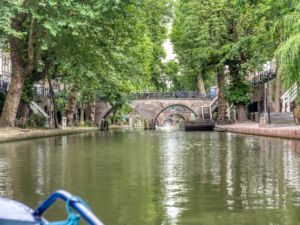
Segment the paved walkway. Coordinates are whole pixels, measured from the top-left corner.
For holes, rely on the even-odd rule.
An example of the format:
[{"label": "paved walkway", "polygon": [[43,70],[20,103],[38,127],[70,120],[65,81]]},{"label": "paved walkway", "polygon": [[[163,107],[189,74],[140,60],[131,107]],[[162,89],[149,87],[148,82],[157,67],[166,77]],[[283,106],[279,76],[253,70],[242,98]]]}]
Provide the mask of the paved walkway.
[{"label": "paved walkway", "polygon": [[222,131],[245,134],[254,135],[267,136],[272,137],[287,138],[300,139],[300,126],[270,126],[270,125],[265,128],[259,128],[259,123],[248,122],[246,123],[240,123],[229,125],[217,125],[216,128]]},{"label": "paved walkway", "polygon": [[29,139],[37,138],[41,138],[55,136],[73,134],[87,132],[95,131],[99,129],[95,128],[79,128],[75,127],[77,128],[67,128],[63,130],[61,129],[26,129],[10,128],[6,128],[0,129],[0,143],[2,142],[15,141]]}]

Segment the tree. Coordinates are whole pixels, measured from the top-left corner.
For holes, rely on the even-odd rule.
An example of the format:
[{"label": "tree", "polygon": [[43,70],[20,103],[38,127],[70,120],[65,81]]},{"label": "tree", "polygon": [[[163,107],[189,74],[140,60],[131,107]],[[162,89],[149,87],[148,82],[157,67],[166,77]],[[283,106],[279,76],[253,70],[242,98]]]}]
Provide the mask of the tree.
[{"label": "tree", "polygon": [[80,1],[70,0],[66,0],[55,2],[49,0],[37,1],[33,0],[23,1],[19,1],[15,0],[10,3],[6,1],[0,3],[0,8],[5,8],[11,7],[8,11],[9,16],[8,19],[10,27],[0,26],[2,39],[7,39],[11,55],[12,69],[11,83],[6,98],[0,121],[0,126],[9,126],[13,127],[25,80],[32,75],[33,71],[38,68],[38,62],[41,55],[48,45],[54,42],[59,34],[65,30],[72,31],[68,34],[73,35],[88,21],[87,19],[95,16],[91,3],[93,1],[84,4]]},{"label": "tree", "polygon": [[178,57],[179,63],[181,67],[181,79],[190,84],[192,89],[198,88],[204,94],[203,85],[196,85],[205,82],[207,87],[216,84],[215,74],[218,74],[219,99],[218,122],[225,119],[226,104],[223,93],[224,70],[225,64],[222,60],[225,54],[222,48],[227,42],[226,37],[226,25],[224,15],[220,12],[223,2],[209,1],[178,1],[172,31],[171,38],[174,45],[174,49]]},{"label": "tree", "polygon": [[[167,19],[161,19],[168,16],[168,10],[165,10],[170,1],[151,1],[142,4],[138,2],[123,3],[117,11],[110,9],[102,15],[103,20],[96,22],[102,25],[102,29],[96,32],[92,30],[90,39],[83,38],[75,43],[81,43],[75,48],[70,47],[71,53],[62,52],[68,57],[60,56],[62,60],[61,67],[62,74],[70,74],[67,76],[62,76],[62,82],[68,83],[71,90],[66,107],[67,122],[72,120],[76,102],[76,97],[72,93],[78,96],[89,96],[89,100],[96,99],[101,99],[111,103],[117,110],[125,104],[123,93],[147,89],[155,89],[159,87],[153,78],[153,68],[159,68],[162,66],[161,61],[161,56],[156,54],[155,49],[162,49],[161,45],[165,36]],[[78,62],[78,59],[74,58],[75,51],[84,52],[80,65],[71,61]],[[64,58],[68,58],[68,62],[64,62]],[[85,33],[91,32],[88,28]],[[74,90],[71,87],[76,87]]]},{"label": "tree", "polygon": [[[0,2],[0,8],[7,9],[5,20],[9,22],[10,26],[5,23],[0,23],[1,38],[8,39],[13,69],[11,84],[7,95],[0,122],[1,126],[13,126],[21,96],[25,80],[31,76],[36,71],[43,71],[45,64],[42,58],[50,58],[53,65],[61,75],[61,80],[71,81],[69,87],[73,87],[72,91],[78,93],[86,85],[94,85],[93,91],[99,87],[99,82],[103,76],[116,83],[128,78],[132,82],[144,83],[144,87],[159,87],[159,75],[162,67],[161,58],[164,54],[161,45],[164,39],[166,31],[166,24],[168,20],[170,0],[124,1],[113,0],[109,1],[95,1],[63,0],[58,2],[47,0],[38,1],[32,0],[22,1],[15,0]],[[66,113],[70,115],[74,110],[74,106],[77,97],[71,94],[70,101],[73,106],[67,107]],[[87,83],[86,80],[94,82]]]},{"label": "tree", "polygon": [[[183,0],[178,2],[173,28],[172,39],[175,46],[175,51],[178,55],[179,62],[185,70],[193,70],[194,77],[201,73],[205,80],[209,74],[217,74],[219,93],[219,111],[218,120],[224,120],[225,116],[226,104],[223,95],[224,87],[227,91],[227,100],[235,104],[237,108],[238,121],[243,122],[246,118],[246,112],[245,105],[247,102],[247,90],[249,90],[249,83],[245,82],[247,74],[261,67],[262,64],[271,59],[275,46],[268,28],[269,24],[266,20],[265,10],[268,9],[268,1],[228,0],[216,1],[218,0],[196,1],[197,0],[185,1]],[[226,72],[228,83],[222,83]]]}]

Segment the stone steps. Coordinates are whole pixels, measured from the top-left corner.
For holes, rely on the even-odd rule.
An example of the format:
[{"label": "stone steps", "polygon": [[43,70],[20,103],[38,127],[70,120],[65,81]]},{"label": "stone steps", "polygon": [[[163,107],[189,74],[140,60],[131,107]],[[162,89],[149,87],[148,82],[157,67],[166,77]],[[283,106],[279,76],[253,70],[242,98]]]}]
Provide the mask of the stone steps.
[{"label": "stone steps", "polygon": [[293,113],[270,113],[271,123],[271,124],[282,125],[295,125],[294,120]]}]

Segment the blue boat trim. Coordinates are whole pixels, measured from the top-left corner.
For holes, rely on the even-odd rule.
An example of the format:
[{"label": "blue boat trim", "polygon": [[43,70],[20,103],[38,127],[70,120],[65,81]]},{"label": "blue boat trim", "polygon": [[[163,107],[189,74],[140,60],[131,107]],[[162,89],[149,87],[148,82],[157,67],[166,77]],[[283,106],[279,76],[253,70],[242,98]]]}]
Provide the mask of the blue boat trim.
[{"label": "blue boat trim", "polygon": [[99,220],[94,214],[81,200],[76,197],[73,196],[69,193],[63,190],[60,190],[53,193],[43,202],[34,210],[33,215],[37,220],[41,219],[44,212],[55,203],[57,199],[61,199],[67,203],[89,224],[92,225],[104,225],[104,223]]}]

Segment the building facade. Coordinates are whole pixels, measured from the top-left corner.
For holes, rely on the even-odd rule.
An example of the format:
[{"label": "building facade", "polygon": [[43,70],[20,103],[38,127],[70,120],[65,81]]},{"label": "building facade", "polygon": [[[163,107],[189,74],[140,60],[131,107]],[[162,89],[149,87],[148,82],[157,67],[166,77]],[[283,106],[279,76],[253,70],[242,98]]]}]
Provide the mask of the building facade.
[{"label": "building facade", "polygon": [[8,89],[9,84],[11,80],[12,67],[11,63],[10,56],[9,52],[5,51],[4,50],[0,48],[0,89],[3,91],[7,91]]}]

